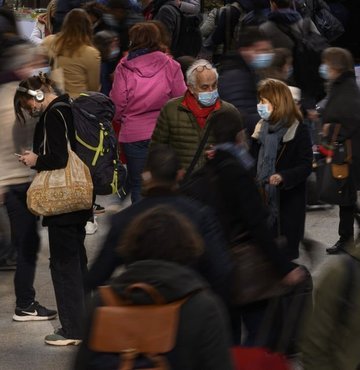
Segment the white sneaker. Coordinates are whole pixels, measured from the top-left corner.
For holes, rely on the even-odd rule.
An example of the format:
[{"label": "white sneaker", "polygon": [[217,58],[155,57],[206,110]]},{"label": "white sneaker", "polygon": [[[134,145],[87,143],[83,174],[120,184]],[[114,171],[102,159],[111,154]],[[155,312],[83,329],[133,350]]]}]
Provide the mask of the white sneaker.
[{"label": "white sneaker", "polygon": [[95,234],[98,228],[98,225],[96,220],[95,218],[93,222],[88,221],[86,224],[85,228],[86,232],[86,235],[91,235]]}]

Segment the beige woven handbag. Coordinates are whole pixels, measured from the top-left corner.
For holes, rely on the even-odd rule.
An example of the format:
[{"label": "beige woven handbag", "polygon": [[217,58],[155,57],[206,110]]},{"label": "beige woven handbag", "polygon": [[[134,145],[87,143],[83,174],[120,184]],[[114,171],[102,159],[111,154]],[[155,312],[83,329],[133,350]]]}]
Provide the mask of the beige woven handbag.
[{"label": "beige woven handbag", "polygon": [[[86,165],[71,149],[70,143],[68,139],[66,122],[60,111],[58,111],[61,115],[65,125],[67,142],[68,156],[67,166],[62,169],[47,171],[42,171],[37,174],[27,192],[27,207],[34,215],[51,216],[68,213],[81,210],[91,209],[93,201],[93,185],[89,169]],[[44,130],[44,145],[43,154],[46,154],[46,130]]]}]

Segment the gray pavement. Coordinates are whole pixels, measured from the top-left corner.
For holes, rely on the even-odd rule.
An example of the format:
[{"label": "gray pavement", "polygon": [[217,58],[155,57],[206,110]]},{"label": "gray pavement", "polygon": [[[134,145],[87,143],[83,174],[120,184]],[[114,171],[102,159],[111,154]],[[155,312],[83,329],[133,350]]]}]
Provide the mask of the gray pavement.
[{"label": "gray pavement", "polygon": [[[44,344],[44,336],[53,332],[54,328],[59,327],[59,320],[40,322],[19,323],[11,321],[15,304],[13,284],[12,282],[14,273],[0,271],[0,300],[1,304],[0,317],[0,370],[70,370],[76,347],[54,347]],[[316,277],[321,269],[333,258],[337,256],[327,256],[324,249],[337,240],[338,210],[335,208],[330,210],[323,210],[308,212],[307,217],[306,236],[319,242],[316,247],[312,266],[307,258],[301,257],[302,262],[308,266]],[[41,227],[42,247],[38,262],[35,286],[37,293],[37,299],[42,304],[50,308],[56,308],[49,268],[47,234],[45,229]],[[98,197],[98,203],[107,206],[106,213],[97,217],[99,228],[97,233],[86,238],[86,245],[90,263],[96,254],[107,231],[109,216],[126,205],[121,205],[112,197]]]}]

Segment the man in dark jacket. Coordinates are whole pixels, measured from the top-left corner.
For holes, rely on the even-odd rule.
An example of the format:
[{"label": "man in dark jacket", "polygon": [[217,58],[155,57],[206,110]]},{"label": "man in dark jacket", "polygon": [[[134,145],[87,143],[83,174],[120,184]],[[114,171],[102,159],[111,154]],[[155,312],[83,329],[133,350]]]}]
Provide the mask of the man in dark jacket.
[{"label": "man in dark jacket", "polygon": [[257,87],[258,78],[256,71],[259,69],[268,67],[271,63],[272,59],[272,46],[267,37],[256,29],[251,27],[244,31],[240,36],[238,48],[238,52],[234,53],[226,58],[219,69],[219,82],[218,84],[219,94],[222,99],[232,104],[243,114],[244,120],[244,126],[250,136],[253,132],[256,124],[260,119],[257,110]]},{"label": "man in dark jacket", "polygon": [[186,216],[195,226],[204,239],[205,243],[205,251],[194,267],[208,280],[214,291],[225,297],[227,293],[232,267],[228,253],[225,249],[225,242],[220,228],[210,209],[197,202],[192,201],[183,196],[176,193],[177,183],[181,176],[180,166],[175,154],[170,148],[161,145],[155,147],[150,151],[146,168],[143,175],[146,197],[137,203],[114,216],[109,233],[98,256],[91,267],[86,279],[86,285],[89,290],[94,289],[107,281],[118,266],[125,262],[117,255],[115,250],[121,239],[126,227],[132,219],[149,209],[161,204],[170,206]]},{"label": "man in dark jacket", "polygon": [[323,64],[321,69],[325,71],[322,77],[329,81],[331,87],[326,105],[324,110],[322,119],[324,123],[330,125],[329,134],[334,128],[335,124],[340,123],[341,126],[337,141],[342,144],[349,139],[351,143],[352,157],[348,185],[352,194],[353,203],[340,204],[339,218],[340,218],[338,233],[340,237],[334,246],[327,249],[328,254],[334,254],[340,252],[345,247],[347,242],[353,242],[354,238],[354,214],[356,210],[356,190],[360,190],[360,114],[359,110],[360,102],[360,92],[357,85],[353,69],[354,62],[352,56],[347,50],[339,48],[328,48],[323,54]]}]

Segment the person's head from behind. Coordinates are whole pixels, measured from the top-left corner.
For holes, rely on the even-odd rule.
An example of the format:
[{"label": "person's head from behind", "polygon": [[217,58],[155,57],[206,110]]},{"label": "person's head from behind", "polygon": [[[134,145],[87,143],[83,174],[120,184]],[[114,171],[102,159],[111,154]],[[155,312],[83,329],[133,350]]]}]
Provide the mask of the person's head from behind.
[{"label": "person's head from behind", "polygon": [[244,133],[243,118],[239,111],[235,110],[229,111],[222,111],[212,117],[211,120],[212,134],[216,144],[229,143],[239,144],[244,142],[245,137]]},{"label": "person's head from behind", "polygon": [[272,11],[280,9],[284,9],[289,8],[292,6],[293,2],[293,0],[270,0],[270,6]]},{"label": "person's head from behind", "polygon": [[273,79],[265,79],[260,82],[258,86],[258,90],[257,94],[259,103],[257,107],[260,117],[269,121],[270,124],[276,124],[281,122],[281,124],[287,127],[291,126],[296,120],[302,121],[302,115],[294,100],[290,90],[286,84],[279,80]]},{"label": "person's head from behind", "polygon": [[156,20],[150,20],[146,22],[149,23],[153,24],[159,29],[161,37],[161,44],[165,46],[166,48],[165,52],[168,53],[170,53],[171,45],[172,42],[171,37],[168,30],[165,26],[163,22]]},{"label": "person's head from behind", "polygon": [[68,56],[73,56],[83,45],[92,46],[92,27],[90,19],[86,11],[82,9],[74,9],[66,14],[60,33],[59,33],[55,42],[55,50],[57,55],[64,55],[65,52]]},{"label": "person's head from behind", "polygon": [[142,176],[143,178],[143,193],[146,194],[151,189],[155,187],[159,187],[171,189],[176,188],[177,184],[183,177],[183,170],[174,149],[164,144],[155,144],[149,151],[147,159]]},{"label": "person's head from behind", "polygon": [[273,58],[271,64],[267,70],[268,74],[267,77],[271,78],[275,78],[284,81],[288,80],[291,76],[293,72],[293,66],[292,62],[293,62],[292,54],[290,50],[286,48],[275,48],[273,51]]},{"label": "person's head from behind", "polygon": [[82,7],[87,13],[89,16],[93,28],[95,27],[101,22],[103,15],[107,10],[107,8],[103,5],[95,1],[89,1],[91,2],[86,2]]},{"label": "person's head from behind", "polygon": [[120,52],[118,36],[115,32],[106,30],[98,32],[94,36],[93,40],[94,46],[100,51],[102,61],[107,61],[114,60],[119,57]]},{"label": "person's head from behind", "polygon": [[40,117],[49,104],[49,96],[56,96],[57,94],[55,84],[45,75],[40,75],[38,76],[33,76],[20,82],[14,97],[14,107],[16,115],[23,122],[26,120],[24,112],[26,112],[33,117]]},{"label": "person's head from behind", "polygon": [[354,60],[351,53],[347,50],[342,48],[336,47],[331,47],[324,50],[322,54],[322,63],[319,69],[320,76],[326,80],[333,80],[337,78],[343,74],[343,73],[351,71],[352,73],[354,70]]},{"label": "person's head from behind", "polygon": [[155,24],[151,22],[140,22],[131,27],[129,31],[129,41],[130,43],[129,48],[129,52],[135,51],[141,49],[147,49],[151,52],[156,51],[160,51],[164,52],[167,50],[167,46],[164,43],[164,39],[162,35],[159,27]]},{"label": "person's head from behind", "polygon": [[273,58],[273,48],[271,42],[267,36],[256,27],[246,27],[241,33],[239,37],[238,48],[240,54],[247,64],[251,66],[254,69],[260,69],[269,67],[271,65]]},{"label": "person's head from behind", "polygon": [[169,206],[162,205],[153,208],[145,212],[134,219],[126,229],[117,250],[119,255],[124,258],[126,265],[141,260],[160,260],[177,263],[185,265],[189,265],[196,261],[203,252],[204,248],[203,239],[197,231],[194,226],[186,217]]},{"label": "person's head from behind", "polygon": [[202,106],[206,107],[215,105],[219,97],[217,88],[218,86],[218,74],[217,69],[213,67],[209,61],[201,59],[194,62],[188,69],[186,73],[186,81],[190,92],[197,100]]}]

